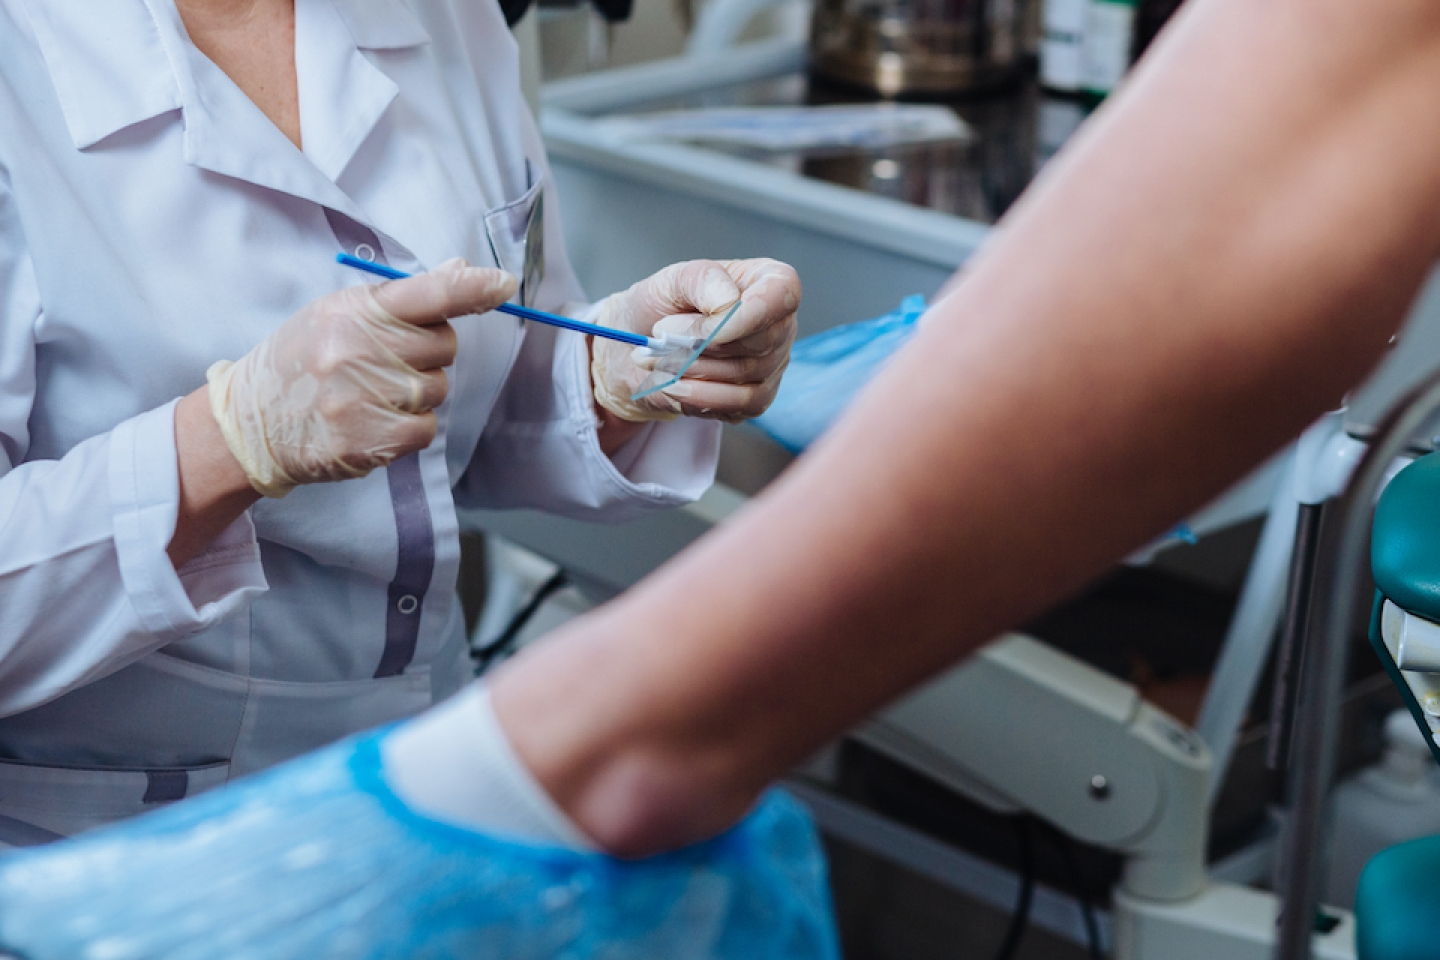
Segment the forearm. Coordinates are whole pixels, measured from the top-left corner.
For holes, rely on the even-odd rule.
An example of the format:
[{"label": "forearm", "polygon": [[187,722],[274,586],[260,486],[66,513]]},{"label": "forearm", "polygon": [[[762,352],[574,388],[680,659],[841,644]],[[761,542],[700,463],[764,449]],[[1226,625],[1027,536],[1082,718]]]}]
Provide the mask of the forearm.
[{"label": "forearm", "polygon": [[259,498],[239,464],[229,450],[210,410],[208,387],[203,387],[178,402],[175,415],[175,435],[180,496],[175,532],[168,548],[169,559],[177,569],[198,554]]},{"label": "forearm", "polygon": [[738,816],[760,785],[897,694],[1069,591],[1218,491],[1340,397],[1377,359],[1440,247],[1440,125],[1432,107],[1440,82],[1440,10],[1427,0],[1396,0],[1359,6],[1336,0],[1202,0],[1187,11],[1125,89],[1022,200],[918,335],[829,436],[750,509],[626,598],[514,663],[495,683],[495,705],[520,754],[556,798],[603,846],[635,854],[694,839]]}]

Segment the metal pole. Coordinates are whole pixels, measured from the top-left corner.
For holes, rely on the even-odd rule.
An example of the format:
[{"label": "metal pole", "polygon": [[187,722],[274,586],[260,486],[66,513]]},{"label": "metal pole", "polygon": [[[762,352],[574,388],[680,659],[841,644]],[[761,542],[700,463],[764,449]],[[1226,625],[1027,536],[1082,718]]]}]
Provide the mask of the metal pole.
[{"label": "metal pole", "polygon": [[1287,578],[1300,561],[1296,555],[1298,518],[1305,507],[1297,503],[1295,483],[1297,448],[1289,454],[1271,499],[1271,504],[1240,595],[1194,729],[1210,748],[1213,762],[1208,801],[1213,806],[1220,793],[1250,703],[1272,648],[1277,625],[1285,611]]},{"label": "metal pole", "polygon": [[1267,768],[1278,771],[1285,768],[1293,726],[1296,682],[1298,677],[1300,657],[1311,607],[1311,583],[1317,554],[1322,506],[1318,504],[1304,504],[1299,507],[1295,540],[1287,587],[1286,610],[1275,664],[1267,756]]},{"label": "metal pole", "polygon": [[1335,504],[1338,537],[1332,590],[1321,606],[1313,643],[1302,658],[1290,775],[1291,809],[1282,841],[1280,882],[1282,909],[1276,955],[1279,960],[1309,960],[1311,941],[1323,860],[1323,813],[1334,773],[1339,714],[1346,671],[1351,626],[1366,599],[1356,595],[1368,561],[1374,501],[1391,463],[1406,451],[1409,442],[1440,407],[1440,374],[1435,374],[1394,409],[1381,425],[1346,489]]}]

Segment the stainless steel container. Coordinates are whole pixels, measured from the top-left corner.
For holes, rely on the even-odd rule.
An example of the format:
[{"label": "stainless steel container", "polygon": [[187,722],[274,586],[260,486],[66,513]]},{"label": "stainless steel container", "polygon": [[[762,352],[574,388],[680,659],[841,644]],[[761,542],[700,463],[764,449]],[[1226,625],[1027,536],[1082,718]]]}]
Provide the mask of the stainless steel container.
[{"label": "stainless steel container", "polygon": [[871,89],[884,96],[937,96],[979,90],[1005,84],[1032,67],[1037,43],[1039,0],[816,0],[811,32],[811,69],[822,77]]}]

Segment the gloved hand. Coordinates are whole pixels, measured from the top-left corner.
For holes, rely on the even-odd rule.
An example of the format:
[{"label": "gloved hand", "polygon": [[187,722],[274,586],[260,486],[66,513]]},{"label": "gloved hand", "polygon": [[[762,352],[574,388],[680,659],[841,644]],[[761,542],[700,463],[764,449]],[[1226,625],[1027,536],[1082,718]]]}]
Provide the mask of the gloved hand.
[{"label": "gloved hand", "polygon": [[305,306],[237,363],[219,361],[207,371],[211,409],[229,448],[259,493],[281,498],[297,485],[359,477],[429,444],[436,433],[434,409],[445,399],[449,384],[442,368],[454,361],[457,337],[446,319],[491,310],[512,295],[518,282],[501,270],[474,268],[457,258],[424,275],[379,285],[358,285],[335,292]]},{"label": "gloved hand", "polygon": [[772,259],[725,261],[691,261],[674,264],[604,301],[596,322],[654,337],[669,333],[703,337],[711,333],[738,299],[742,305],[715,340],[678,383],[638,400],[632,398],[653,365],[641,350],[597,337],[592,343],[592,377],[597,403],[614,414],[629,421],[668,420],[680,414],[735,422],[760,415],[774,399],[796,330],[796,315],[801,295],[799,279],[792,267]]}]

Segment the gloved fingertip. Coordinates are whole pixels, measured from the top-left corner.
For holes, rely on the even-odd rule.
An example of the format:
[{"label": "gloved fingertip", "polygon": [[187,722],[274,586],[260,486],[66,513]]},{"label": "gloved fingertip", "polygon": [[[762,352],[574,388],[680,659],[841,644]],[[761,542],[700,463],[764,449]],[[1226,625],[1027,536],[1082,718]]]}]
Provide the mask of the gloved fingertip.
[{"label": "gloved fingertip", "polygon": [[661,389],[659,392],[674,399],[679,400],[687,399],[693,395],[694,391],[693,385],[683,378]]},{"label": "gloved fingertip", "polygon": [[742,315],[750,308],[748,303],[735,298],[718,309],[703,315],[686,332],[702,338],[708,338],[724,323],[728,322],[726,331],[722,331],[716,339],[716,343],[723,343],[735,338],[735,332],[743,325],[734,321],[743,320]]},{"label": "gloved fingertip", "polygon": [[512,297],[519,288],[519,280],[510,273],[499,269],[478,267],[467,265],[465,271],[456,280],[465,283],[467,292],[475,302],[484,304],[489,309]]},{"label": "gloved fingertip", "polygon": [[710,313],[727,304],[732,304],[741,296],[741,290],[732,276],[718,263],[701,261],[705,268],[696,276],[692,273],[688,284],[690,288],[689,293],[685,298],[701,313]]},{"label": "gloved fingertip", "polygon": [[629,359],[635,366],[646,370],[650,370],[654,368],[657,357],[648,348],[642,347],[636,347],[631,351]]},{"label": "gloved fingertip", "polygon": [[445,261],[435,268],[434,272],[458,272],[468,268],[470,266],[466,260],[462,257],[454,257]]},{"label": "gloved fingertip", "polygon": [[713,320],[718,324],[730,316],[730,321],[726,328],[716,339],[720,343],[745,337],[776,321],[771,308],[762,296],[745,296],[734,313],[730,314],[733,304],[719,312]]},{"label": "gloved fingertip", "polygon": [[[739,319],[741,315],[754,310],[755,300],[746,301],[741,298],[737,298],[719,310],[707,316],[705,326],[707,336],[714,331],[720,324]],[[718,339],[723,342],[734,337],[726,337],[723,333]],[[733,324],[734,329],[739,329],[742,324]],[[760,309],[764,311],[764,305],[760,304]]]},{"label": "gloved fingertip", "polygon": [[520,283],[519,278],[505,270],[497,271],[498,277],[495,282],[497,290],[503,290],[507,298],[518,290]]},{"label": "gloved fingertip", "polygon": [[663,337],[668,334],[691,336],[703,336],[707,335],[702,329],[707,317],[703,315],[687,314],[667,316],[656,322],[651,331],[654,335]]}]

